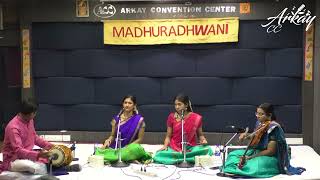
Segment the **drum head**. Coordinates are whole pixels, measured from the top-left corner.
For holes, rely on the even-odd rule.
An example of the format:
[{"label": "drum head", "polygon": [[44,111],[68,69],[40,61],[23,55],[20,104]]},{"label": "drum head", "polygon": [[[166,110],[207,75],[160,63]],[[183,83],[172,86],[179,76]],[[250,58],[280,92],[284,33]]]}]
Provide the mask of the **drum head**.
[{"label": "drum head", "polygon": [[64,149],[62,149],[58,146],[55,147],[49,151],[53,154],[56,154],[57,156],[57,158],[52,160],[52,165],[56,167],[59,167],[63,165],[65,158],[65,154],[63,150]]}]

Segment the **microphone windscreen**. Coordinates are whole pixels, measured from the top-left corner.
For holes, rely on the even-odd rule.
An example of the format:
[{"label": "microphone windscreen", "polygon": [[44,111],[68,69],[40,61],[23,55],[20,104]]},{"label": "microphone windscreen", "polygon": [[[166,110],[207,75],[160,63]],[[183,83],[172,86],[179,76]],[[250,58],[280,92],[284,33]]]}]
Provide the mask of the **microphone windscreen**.
[{"label": "microphone windscreen", "polygon": [[57,160],[59,156],[57,155],[59,154],[53,154],[52,156],[52,160]]},{"label": "microphone windscreen", "polygon": [[49,161],[54,161],[58,159],[59,157],[60,156],[56,153],[52,153],[54,154],[51,154],[49,158],[48,157]]},{"label": "microphone windscreen", "polygon": [[66,166],[66,170],[69,172],[80,172],[82,169],[81,165],[77,164],[73,164],[73,165]]},{"label": "microphone windscreen", "polygon": [[60,179],[54,176],[48,175],[44,175],[40,177],[35,180],[58,180]]},{"label": "microphone windscreen", "polygon": [[37,180],[58,180],[60,179],[54,176],[49,175],[45,175],[43,176],[42,176],[36,179]]}]

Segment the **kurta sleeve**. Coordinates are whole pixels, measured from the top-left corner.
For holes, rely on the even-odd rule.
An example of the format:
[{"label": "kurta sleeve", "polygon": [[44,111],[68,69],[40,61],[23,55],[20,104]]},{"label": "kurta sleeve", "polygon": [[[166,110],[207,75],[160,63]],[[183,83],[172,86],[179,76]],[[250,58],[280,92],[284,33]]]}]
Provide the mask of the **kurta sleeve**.
[{"label": "kurta sleeve", "polygon": [[40,147],[44,149],[48,150],[52,148],[53,144],[52,144],[40,137],[35,133],[34,132],[35,138],[35,144]]},{"label": "kurta sleeve", "polygon": [[22,144],[22,141],[19,130],[13,128],[5,132],[8,133],[9,140],[14,152],[16,153],[19,159],[29,159],[35,161],[39,158],[38,157],[39,152],[31,150],[25,149]]}]

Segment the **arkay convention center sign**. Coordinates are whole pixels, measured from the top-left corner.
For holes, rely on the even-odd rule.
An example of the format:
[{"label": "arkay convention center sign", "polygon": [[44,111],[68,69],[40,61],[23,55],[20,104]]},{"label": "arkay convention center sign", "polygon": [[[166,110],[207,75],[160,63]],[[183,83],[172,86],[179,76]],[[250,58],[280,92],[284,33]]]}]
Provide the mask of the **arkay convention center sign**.
[{"label": "arkay convention center sign", "polygon": [[114,19],[118,20],[137,19],[171,19],[194,18],[229,17],[238,17],[240,13],[240,7],[249,9],[246,11],[242,11],[245,13],[250,13],[250,4],[246,3],[227,3],[221,4],[217,3],[213,4],[196,4],[186,3],[180,4],[146,3],[142,4],[134,3],[130,4],[105,2],[103,1],[93,5],[93,14],[97,17],[103,19]]},{"label": "arkay convention center sign", "polygon": [[[146,4],[142,5],[136,4],[123,4],[119,3],[114,5],[106,2],[102,2],[94,6],[93,11],[94,15],[102,19],[104,23],[104,44],[127,45],[143,45],[181,43],[207,43],[238,42],[239,20],[238,16],[240,4],[219,4],[211,5],[186,3],[182,4]],[[217,18],[209,18],[216,14],[214,17],[219,17]]]}]

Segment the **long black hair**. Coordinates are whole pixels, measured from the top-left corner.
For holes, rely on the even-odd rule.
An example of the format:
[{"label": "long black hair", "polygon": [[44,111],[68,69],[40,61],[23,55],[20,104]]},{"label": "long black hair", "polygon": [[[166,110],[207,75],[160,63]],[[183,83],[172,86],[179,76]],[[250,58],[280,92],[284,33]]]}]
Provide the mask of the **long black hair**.
[{"label": "long black hair", "polygon": [[179,94],[176,96],[175,95],[174,101],[176,101],[176,100],[181,102],[187,106],[187,111],[189,112],[193,112],[191,105],[191,102],[189,97],[188,96],[181,93]]}]

